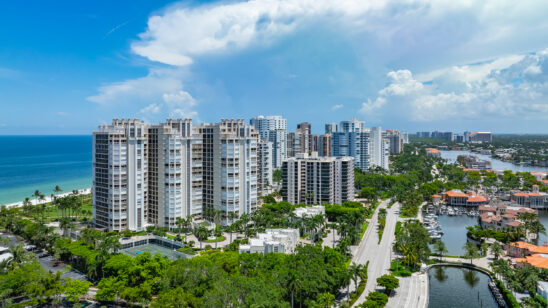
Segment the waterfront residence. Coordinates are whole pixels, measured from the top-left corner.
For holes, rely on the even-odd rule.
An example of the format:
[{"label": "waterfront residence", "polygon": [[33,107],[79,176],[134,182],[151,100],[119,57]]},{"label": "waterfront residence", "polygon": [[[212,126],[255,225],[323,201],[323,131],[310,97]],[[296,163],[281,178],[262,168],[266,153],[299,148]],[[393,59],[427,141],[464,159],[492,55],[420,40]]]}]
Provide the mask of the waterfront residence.
[{"label": "waterfront residence", "polygon": [[518,207],[509,206],[503,203],[501,203],[495,206],[491,205],[479,206],[478,210],[480,214],[480,224],[482,228],[491,228],[497,230],[508,228],[515,228],[520,226],[521,222],[518,218],[519,215],[523,213],[536,213],[536,211],[528,208]]},{"label": "waterfront residence", "polygon": [[266,229],[265,233],[258,233],[256,238],[250,238],[248,244],[239,244],[239,253],[262,253],[264,254],[274,252],[290,254],[290,253],[294,253],[299,237],[299,229],[286,228],[288,229]]},{"label": "waterfront residence", "polygon": [[515,202],[521,206],[532,208],[539,208],[544,209],[548,208],[548,194],[539,192],[539,188],[538,185],[533,185],[533,189],[532,192],[512,192],[510,197],[511,201]]},{"label": "waterfront residence", "polygon": [[473,193],[465,193],[458,189],[454,189],[446,192],[443,197],[447,205],[452,206],[478,206],[487,204],[488,200],[486,196],[481,195]]},{"label": "waterfront residence", "polygon": [[548,269],[548,245],[539,246],[527,243],[522,241],[518,241],[504,246],[505,249],[508,255],[514,258],[513,260],[516,266],[532,266],[538,268]]},{"label": "waterfront residence", "polygon": [[434,148],[425,148],[427,156],[435,157],[440,158],[441,156],[441,154],[439,150]]}]

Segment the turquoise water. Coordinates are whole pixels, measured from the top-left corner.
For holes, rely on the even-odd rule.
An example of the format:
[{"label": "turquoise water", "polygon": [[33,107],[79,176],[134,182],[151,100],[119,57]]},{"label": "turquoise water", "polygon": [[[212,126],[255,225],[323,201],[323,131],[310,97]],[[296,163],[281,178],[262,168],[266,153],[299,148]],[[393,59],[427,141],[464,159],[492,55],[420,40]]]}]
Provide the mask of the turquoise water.
[{"label": "turquoise water", "polygon": [[57,184],[66,192],[91,187],[92,181],[91,175],[92,167],[92,138],[90,134],[86,136],[0,136],[0,204],[6,204],[20,201],[32,194],[37,189],[46,196],[50,195]]}]

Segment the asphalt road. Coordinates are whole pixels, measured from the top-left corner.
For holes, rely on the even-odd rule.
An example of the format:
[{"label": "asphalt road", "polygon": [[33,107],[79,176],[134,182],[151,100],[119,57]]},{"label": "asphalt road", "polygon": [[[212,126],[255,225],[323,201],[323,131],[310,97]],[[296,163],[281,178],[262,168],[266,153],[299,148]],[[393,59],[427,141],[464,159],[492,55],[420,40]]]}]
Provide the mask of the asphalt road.
[{"label": "asphalt road", "polygon": [[423,273],[415,273],[411,277],[399,278],[400,286],[389,299],[386,307],[391,308],[416,308],[414,307],[423,308],[427,306],[428,283],[427,274]]}]

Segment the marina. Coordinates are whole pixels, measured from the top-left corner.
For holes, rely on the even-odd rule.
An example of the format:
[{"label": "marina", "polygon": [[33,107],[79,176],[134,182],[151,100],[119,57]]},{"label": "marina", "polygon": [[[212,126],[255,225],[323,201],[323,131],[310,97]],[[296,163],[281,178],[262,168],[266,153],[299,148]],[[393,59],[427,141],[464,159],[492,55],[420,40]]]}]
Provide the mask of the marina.
[{"label": "marina", "polygon": [[479,213],[476,209],[469,209],[461,207],[448,207],[444,206],[436,207],[430,205],[424,214],[423,223],[432,239],[437,240],[442,240],[445,244],[448,251],[448,255],[460,256],[464,254],[463,247],[467,240],[466,232],[467,233],[466,227],[477,225]]}]

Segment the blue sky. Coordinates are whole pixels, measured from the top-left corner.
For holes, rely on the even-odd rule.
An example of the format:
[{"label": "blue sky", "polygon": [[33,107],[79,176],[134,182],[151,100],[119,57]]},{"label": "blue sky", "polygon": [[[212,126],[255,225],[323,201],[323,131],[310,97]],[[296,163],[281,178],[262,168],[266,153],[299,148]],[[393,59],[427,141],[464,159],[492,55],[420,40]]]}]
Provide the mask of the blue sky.
[{"label": "blue sky", "polygon": [[327,0],[191,2],[133,1],[13,1],[0,4],[0,34],[3,40],[0,50],[0,134],[87,134],[100,124],[109,123],[113,117],[136,117],[155,122],[170,117],[192,117],[198,122],[212,122],[224,118],[248,118],[258,115],[280,114],[288,118],[290,131],[301,121],[310,121],[315,132],[321,132],[325,123],[357,117],[365,121],[367,126],[380,126],[414,132],[421,130],[489,130],[501,133],[548,133],[548,21],[543,13],[548,11],[547,1],[522,1],[517,7],[513,1],[494,0],[480,1],[419,0],[397,1]]}]

